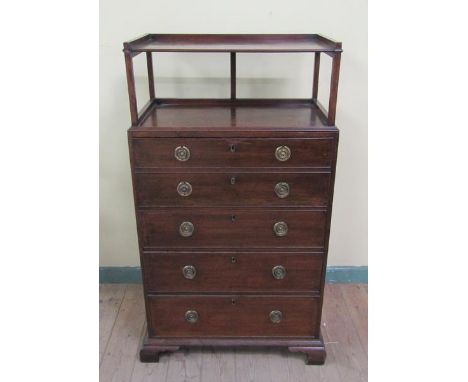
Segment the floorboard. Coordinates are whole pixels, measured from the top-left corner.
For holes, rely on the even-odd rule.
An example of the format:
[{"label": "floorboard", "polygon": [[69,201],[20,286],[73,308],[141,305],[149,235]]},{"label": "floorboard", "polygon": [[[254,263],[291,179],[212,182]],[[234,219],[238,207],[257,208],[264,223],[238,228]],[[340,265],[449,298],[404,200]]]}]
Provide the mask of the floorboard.
[{"label": "floorboard", "polygon": [[142,287],[141,285],[129,284],[126,289],[125,294],[102,360],[100,367],[100,382],[127,382],[131,379],[139,347],[145,319]]},{"label": "floorboard", "polygon": [[182,349],[174,353],[162,354],[159,363],[141,363],[138,359],[139,346],[146,329],[142,285],[102,284],[100,290],[100,382],[183,382],[306,382],[367,382],[367,284],[326,284],[322,323],[322,331],[327,350],[327,360],[324,366],[305,366],[305,355],[298,353],[291,353],[281,348],[200,348]]},{"label": "floorboard", "polygon": [[[143,363],[139,362],[138,358],[136,357],[130,381],[133,382],[148,382],[165,381],[168,374],[169,361],[170,357],[168,355],[162,354],[160,357],[159,363]],[[146,332],[146,324],[144,324],[140,336],[142,340]]]},{"label": "floorboard", "polygon": [[354,325],[361,341],[361,345],[366,355],[368,355],[368,332],[367,327],[368,319],[367,292],[364,288],[364,284],[355,284],[351,285],[341,285],[339,286]]},{"label": "floorboard", "polygon": [[101,284],[99,288],[99,361],[101,366],[103,356],[105,351],[119,310],[125,293],[126,288],[126,284]]},{"label": "floorboard", "polygon": [[284,365],[288,362],[287,359],[289,351],[284,348],[271,348],[268,353],[268,365],[270,372],[271,378],[271,382],[279,382],[288,381],[288,369]]},{"label": "floorboard", "polygon": [[253,359],[256,355],[252,354],[252,349],[244,348],[237,348],[235,351],[235,357],[234,355],[235,363],[235,377],[236,381],[254,382],[254,368]]},{"label": "floorboard", "polygon": [[362,382],[367,381],[367,357],[362,347],[360,339],[341,291],[341,286],[338,284],[328,284],[324,296],[324,314],[323,321],[326,326],[322,326],[327,335],[328,342],[327,351],[335,360],[339,375],[342,381],[351,382]]},{"label": "floorboard", "polygon": [[217,353],[213,347],[207,347],[202,350],[201,376],[201,381],[220,381],[221,370],[219,357]]}]

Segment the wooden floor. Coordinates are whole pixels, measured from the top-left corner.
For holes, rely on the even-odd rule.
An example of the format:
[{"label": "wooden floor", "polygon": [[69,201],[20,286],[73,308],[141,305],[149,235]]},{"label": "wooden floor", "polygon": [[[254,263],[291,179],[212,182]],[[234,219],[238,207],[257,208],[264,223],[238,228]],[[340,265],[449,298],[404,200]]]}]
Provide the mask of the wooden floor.
[{"label": "wooden floor", "polygon": [[348,382],[367,381],[367,284],[326,284],[322,329],[327,351],[327,359],[324,366],[305,366],[304,355],[289,352],[285,349],[223,349],[213,348],[182,350],[171,355],[162,355],[159,363],[147,364],[140,363],[137,357],[140,340],[145,330],[145,322],[142,289],[141,285],[129,284],[101,284],[100,292],[100,382],[180,381],[221,382],[227,381],[250,382],[265,382],[338,381]]}]

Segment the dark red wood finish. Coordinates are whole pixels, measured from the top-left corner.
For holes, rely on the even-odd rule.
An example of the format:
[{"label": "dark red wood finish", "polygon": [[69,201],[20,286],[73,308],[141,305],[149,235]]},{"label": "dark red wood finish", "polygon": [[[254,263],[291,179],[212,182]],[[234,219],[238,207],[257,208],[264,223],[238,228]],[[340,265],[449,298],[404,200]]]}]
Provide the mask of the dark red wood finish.
[{"label": "dark red wood finish", "polygon": [[194,338],[186,337],[179,338],[173,337],[155,338],[145,337],[142,342],[142,346],[140,352],[140,362],[158,362],[160,353],[178,351],[180,347],[195,346],[215,346],[219,348],[228,347],[287,347],[292,352],[301,352],[306,354],[306,364],[313,365],[320,365],[324,364],[326,357],[326,353],[323,339],[320,334],[319,338],[311,338],[305,337],[301,338],[287,337],[239,337],[198,337]]},{"label": "dark red wood finish", "polygon": [[318,98],[319,75],[320,71],[320,53],[316,51],[315,56],[314,63],[313,82],[312,100],[317,100]]},{"label": "dark red wood finish", "polygon": [[129,98],[130,112],[132,125],[136,125],[138,122],[138,117],[137,102],[135,88],[134,70],[132,57],[130,52],[126,51],[125,54],[126,71],[127,77],[127,82]]},{"label": "dark red wood finish", "polygon": [[134,54],[151,51],[152,52],[255,52],[323,52],[329,54],[342,52],[341,43],[317,34],[271,34],[267,35],[261,34],[201,34],[197,35],[191,34],[149,34],[138,39],[124,43],[124,49],[131,51]]},{"label": "dark red wood finish", "polygon": [[[166,138],[168,139],[134,139],[135,155],[135,167],[140,168],[161,168],[178,167],[182,168],[201,167],[205,168],[214,167],[277,167],[281,168],[298,167],[309,167],[330,168],[333,157],[332,156],[333,139],[329,138],[289,139],[280,139],[276,138],[266,139],[244,139],[240,138],[220,139]],[[288,146],[291,150],[291,158],[284,162],[278,161],[275,156],[275,149],[281,146]],[[175,158],[174,151],[178,146],[187,146],[190,151],[190,159],[184,162],[180,162]],[[233,144],[235,151],[230,151]]]},{"label": "dark red wood finish", "polygon": [[[196,295],[192,296],[184,295],[171,296],[165,295],[154,296],[150,295],[148,299],[151,320],[149,325],[151,337],[217,337],[221,336],[234,337],[266,336],[271,337],[283,337],[287,336],[317,338],[316,323],[318,319],[318,297],[265,295],[258,296],[242,295]],[[195,310],[198,314],[198,322],[190,323],[185,320],[185,313],[190,310]],[[282,321],[274,324],[269,317],[270,311],[278,310],[282,312]]]},{"label": "dark red wood finish", "polygon": [[[143,342],[140,354],[141,362],[157,362],[161,352],[171,352],[187,346],[286,346],[290,351],[306,353],[308,364],[324,364],[326,353],[320,329],[338,141],[338,131],[335,125],[337,96],[342,44],[319,35],[158,35],[150,34],[124,44],[132,127],[128,131],[130,155],[148,328],[148,336]],[[303,52],[316,54],[311,99],[236,99],[236,54],[250,52]],[[153,68],[153,52],[217,52],[230,55],[231,90],[229,99],[162,99],[156,97]],[[133,57],[146,51],[150,99],[138,113],[133,68]],[[321,53],[333,57],[328,111],[317,101]],[[190,159],[181,163],[175,158],[174,151],[179,145],[190,148]],[[278,146],[289,146],[292,158],[282,163],[274,156]],[[273,189],[278,182],[288,182],[291,193],[285,198],[279,198]],[[181,237],[178,226],[185,221],[193,222],[195,229],[191,237]],[[288,224],[288,234],[282,238],[274,234],[273,225],[280,220]],[[188,196],[178,195],[177,186],[181,181],[190,182],[193,192]],[[284,279],[273,278],[272,267],[282,265],[286,271]],[[184,277],[183,269],[186,264],[196,268],[196,276],[192,279]],[[195,323],[189,323],[184,315],[189,310],[196,310],[199,318]],[[272,310],[282,311],[282,321],[274,324],[269,315]]]},{"label": "dark red wood finish", "polygon": [[338,87],[340,67],[341,59],[341,55],[337,55],[333,57],[332,66],[332,72],[330,88],[329,106],[328,111],[328,122],[331,126],[335,124],[336,112],[337,101]]},{"label": "dark red wood finish", "polygon": [[[137,206],[141,208],[157,207],[224,206],[273,206],[296,207],[300,206],[309,207],[327,207],[331,177],[331,173],[326,171],[322,172],[299,171],[295,172],[247,172],[234,169],[230,171],[216,172],[209,172],[206,168],[198,171],[175,173],[136,173],[137,192],[136,197]],[[275,192],[275,188],[278,183],[287,183],[289,187],[289,195],[281,199]],[[176,191],[180,182],[188,182],[192,188],[191,194],[187,196],[182,196]]]},{"label": "dark red wood finish", "polygon": [[[141,120],[138,128],[132,129],[136,132],[148,130],[153,132],[164,131],[180,132],[185,134],[192,131],[198,131],[205,132],[215,130],[226,132],[239,130],[243,133],[265,129],[269,131],[274,129],[292,132],[297,128],[299,132],[308,131],[333,131],[333,127],[327,125],[326,115],[309,100],[278,100],[244,99],[226,100],[202,99],[198,100],[190,99],[179,100],[175,99],[157,99],[153,104],[150,112],[147,117]],[[208,112],[211,118],[205,118]]]},{"label": "dark red wood finish", "polygon": [[[190,293],[280,293],[314,293],[319,296],[323,261],[323,253],[318,252],[210,252],[144,252],[144,271],[147,282],[147,289],[149,293],[177,293],[190,291]],[[194,279],[187,279],[183,274],[184,266],[193,266],[197,270]],[[286,273],[283,279],[275,279],[272,271],[275,266],[284,266]]]},{"label": "dark red wood finish", "polygon": [[[144,250],[155,249],[238,248],[267,249],[271,248],[308,249],[323,249],[325,245],[324,235],[327,213],[326,209],[300,209],[296,210],[276,209],[256,209],[232,208],[221,210],[217,208],[192,208],[190,209],[173,209],[139,210],[137,214],[138,224],[141,235],[141,244]],[[194,234],[189,237],[182,237],[179,232],[179,228],[182,222],[191,222],[194,226]],[[273,227],[276,222],[286,222],[288,229],[286,236],[279,237],[274,234]]]},{"label": "dark red wood finish", "polygon": [[236,53],[234,52],[230,52],[230,61],[231,81],[231,98],[232,100],[236,99]]},{"label": "dark red wood finish", "polygon": [[155,99],[155,88],[154,81],[153,66],[152,53],[150,52],[146,52],[147,61],[148,81],[149,89],[149,93],[150,99],[151,101]]}]

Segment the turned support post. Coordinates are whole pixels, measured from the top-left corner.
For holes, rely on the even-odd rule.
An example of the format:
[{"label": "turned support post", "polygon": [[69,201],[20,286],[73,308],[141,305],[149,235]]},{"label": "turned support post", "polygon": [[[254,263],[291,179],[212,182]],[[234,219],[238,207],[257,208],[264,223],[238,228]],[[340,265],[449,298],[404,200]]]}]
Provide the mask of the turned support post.
[{"label": "turned support post", "polygon": [[154,80],[153,67],[152,52],[146,52],[147,63],[148,79],[149,91],[149,95],[151,102],[155,97],[155,89]]},{"label": "turned support post", "polygon": [[230,73],[231,93],[231,99],[234,100],[236,99],[236,52],[230,52]]},{"label": "turned support post", "polygon": [[317,101],[318,99],[318,89],[319,81],[320,61],[320,52],[316,52],[315,55],[314,63],[313,82],[312,100]]},{"label": "turned support post", "polygon": [[341,57],[341,53],[335,53],[333,56],[330,88],[330,92],[328,112],[328,125],[332,126],[335,125],[336,110],[339,78],[340,67]]},{"label": "turned support post", "polygon": [[131,121],[133,126],[137,125],[138,121],[138,114],[136,94],[134,73],[132,53],[128,50],[124,50],[125,59],[128,90],[130,109]]}]

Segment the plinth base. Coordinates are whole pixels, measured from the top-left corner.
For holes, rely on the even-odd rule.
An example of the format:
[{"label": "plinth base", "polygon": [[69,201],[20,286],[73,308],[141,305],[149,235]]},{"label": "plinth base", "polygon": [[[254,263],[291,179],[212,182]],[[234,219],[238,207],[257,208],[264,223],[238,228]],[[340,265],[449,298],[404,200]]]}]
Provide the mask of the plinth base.
[{"label": "plinth base", "polygon": [[306,356],[306,364],[311,365],[323,365],[326,358],[326,352],[322,336],[317,339],[282,339],[254,337],[246,338],[150,338],[146,337],[142,344],[140,352],[140,362],[159,362],[160,353],[177,351],[181,348],[200,347],[208,346],[217,347],[286,347],[292,352],[303,352]]}]

